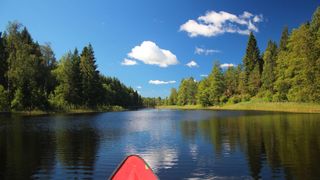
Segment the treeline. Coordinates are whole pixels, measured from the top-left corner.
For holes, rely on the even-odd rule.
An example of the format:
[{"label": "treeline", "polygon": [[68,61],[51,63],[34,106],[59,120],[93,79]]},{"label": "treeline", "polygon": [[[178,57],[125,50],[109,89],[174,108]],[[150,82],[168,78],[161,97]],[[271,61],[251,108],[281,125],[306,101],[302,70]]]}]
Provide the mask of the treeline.
[{"label": "treeline", "polygon": [[248,101],[253,98],[258,98],[270,102],[307,102],[320,103],[320,7],[318,7],[313,16],[311,22],[304,23],[300,27],[289,32],[288,27],[285,27],[282,33],[279,45],[275,42],[270,40],[265,51],[261,54],[257,45],[257,41],[253,33],[250,33],[245,55],[243,59],[243,63],[235,67],[230,67],[224,71],[220,68],[219,62],[215,62],[211,73],[205,78],[197,83],[192,77],[182,80],[178,90],[172,89],[169,97],[160,101],[157,99],[158,105],[193,105],[198,104],[205,106],[219,105],[225,103],[237,103],[243,101]]},{"label": "treeline", "polygon": [[142,106],[142,98],[135,90],[122,84],[117,78],[104,77],[97,69],[93,48],[90,44],[82,49],[81,54],[76,47],[73,52],[68,52],[57,62],[53,51],[49,44],[41,45],[37,42],[33,40],[27,28],[16,22],[10,22],[6,30],[2,34],[0,31],[0,111],[9,111],[13,110],[18,111],[25,110],[29,111],[34,110],[65,110],[83,108],[88,108],[92,109],[112,106],[133,107]]}]

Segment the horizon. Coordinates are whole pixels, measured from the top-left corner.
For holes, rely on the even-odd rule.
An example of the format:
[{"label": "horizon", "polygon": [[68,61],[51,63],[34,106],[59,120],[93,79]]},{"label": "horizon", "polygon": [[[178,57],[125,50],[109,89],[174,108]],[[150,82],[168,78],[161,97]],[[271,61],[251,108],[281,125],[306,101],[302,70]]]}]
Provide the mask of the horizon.
[{"label": "horizon", "polygon": [[[128,2],[124,5],[116,1],[101,2],[95,1],[86,3],[74,1],[65,2],[61,1],[49,2],[34,1],[30,2],[9,1],[5,0],[2,4],[0,14],[2,18],[0,25],[0,32],[4,31],[9,21],[18,21],[28,28],[34,40],[42,44],[50,42],[58,61],[66,53],[76,48],[80,49],[90,43],[91,43],[95,51],[96,62],[101,73],[108,76],[116,77],[125,84],[132,87],[145,97],[165,97],[169,95],[171,88],[178,88],[181,78],[193,77],[198,81],[211,72],[213,62],[217,60],[226,67],[240,64],[244,55],[249,31],[253,31],[257,39],[260,52],[264,51],[269,40],[279,42],[282,29],[285,25],[291,30],[308,21],[319,4],[319,2],[312,0],[307,2],[291,1],[290,7],[282,8],[287,3],[274,1],[260,2],[251,1],[230,3],[226,2],[208,1],[201,3],[194,1],[188,3],[182,2],[173,2],[170,7],[166,5],[171,1],[162,1],[157,4],[146,1]],[[175,9],[179,7],[179,14]],[[11,13],[14,8],[15,13]]]}]

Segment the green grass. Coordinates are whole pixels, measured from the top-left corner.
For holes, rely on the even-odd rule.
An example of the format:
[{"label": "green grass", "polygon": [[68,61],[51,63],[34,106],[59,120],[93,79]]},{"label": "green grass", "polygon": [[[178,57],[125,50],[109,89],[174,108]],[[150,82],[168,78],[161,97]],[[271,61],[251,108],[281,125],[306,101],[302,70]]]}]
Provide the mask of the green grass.
[{"label": "green grass", "polygon": [[39,110],[23,111],[17,111],[7,112],[9,113],[26,116],[36,116],[41,115],[60,114],[75,114],[88,113],[107,112],[111,112],[122,111],[127,110],[120,106],[104,106],[95,109],[83,108],[62,110],[50,111],[52,110],[46,111]]},{"label": "green grass", "polygon": [[159,106],[156,108],[163,109],[186,109],[184,110],[201,109],[222,110],[247,110],[268,111],[273,111],[286,112],[307,113],[320,113],[320,104],[306,103],[281,102],[263,102],[250,101],[246,102],[243,102],[235,104],[226,104],[219,106],[201,107],[203,106],[198,105],[176,106]]}]

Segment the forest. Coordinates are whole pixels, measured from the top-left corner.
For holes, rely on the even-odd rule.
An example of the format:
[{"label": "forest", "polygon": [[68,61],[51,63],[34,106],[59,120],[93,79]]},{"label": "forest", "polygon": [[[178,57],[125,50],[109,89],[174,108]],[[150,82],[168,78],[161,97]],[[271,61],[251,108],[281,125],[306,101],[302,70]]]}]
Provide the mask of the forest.
[{"label": "forest", "polygon": [[41,110],[50,111],[67,111],[73,109],[106,109],[112,106],[120,106],[125,108],[138,107],[142,107],[142,97],[132,88],[126,86],[117,79],[111,77],[107,77],[100,73],[97,69],[96,61],[93,48],[91,43],[84,47],[81,52],[76,48],[72,51],[68,51],[60,60],[56,60],[54,52],[49,44],[40,45],[37,41],[34,41],[26,27],[17,22],[9,22],[6,30],[2,33],[0,32],[0,112],[23,111]]},{"label": "forest", "polygon": [[105,76],[98,71],[93,48],[90,43],[80,51],[76,48],[72,51],[68,51],[58,61],[49,43],[41,45],[32,38],[26,27],[17,22],[9,22],[6,30],[0,34],[0,112],[41,110],[50,111],[67,111],[73,109],[101,109],[113,106],[120,106],[124,108],[163,105],[190,105],[213,106],[229,103],[233,104],[258,99],[267,102],[303,102],[320,103],[320,7],[318,7],[311,20],[290,31],[288,27],[284,27],[278,44],[270,39],[264,52],[261,53],[257,44],[257,40],[252,32],[250,33],[245,54],[242,60],[242,64],[224,69],[220,67],[219,61],[215,61],[211,73],[201,81],[196,81],[193,77],[182,79],[178,89],[172,88],[170,95],[166,98],[142,98],[136,90],[121,83],[118,79]]},{"label": "forest", "polygon": [[205,78],[198,82],[193,77],[187,78],[182,80],[178,89],[172,88],[170,96],[164,99],[158,98],[148,99],[149,104],[154,105],[193,105],[212,106],[230,103],[237,103],[247,101],[254,99],[259,99],[265,102],[293,102],[320,103],[320,6],[314,13],[311,21],[303,24],[299,27],[291,31],[285,26],[282,32],[281,38],[278,44],[270,39],[264,52],[260,53],[254,33],[250,33],[245,54],[243,58],[242,63],[235,67],[231,67],[222,70],[218,61],[213,64],[212,72]]}]

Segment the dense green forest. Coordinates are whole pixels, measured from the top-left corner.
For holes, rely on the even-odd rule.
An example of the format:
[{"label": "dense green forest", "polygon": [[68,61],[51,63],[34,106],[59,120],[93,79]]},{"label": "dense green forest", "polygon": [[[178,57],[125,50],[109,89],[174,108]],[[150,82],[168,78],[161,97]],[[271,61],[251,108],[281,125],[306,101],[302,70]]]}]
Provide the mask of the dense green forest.
[{"label": "dense green forest", "polygon": [[0,34],[0,111],[20,111],[43,110],[59,110],[104,108],[112,106],[133,107],[137,107],[142,106],[142,98],[136,91],[120,82],[118,79],[104,76],[97,69],[93,48],[90,44],[83,48],[80,53],[76,47],[73,51],[68,52],[57,62],[54,53],[49,44],[40,45],[39,43],[33,40],[27,28],[16,22],[9,22],[6,31]]},{"label": "dense green forest", "polygon": [[250,34],[245,54],[242,63],[236,67],[230,67],[225,70],[221,70],[219,62],[215,62],[211,73],[199,82],[197,82],[191,77],[182,80],[178,89],[173,88],[169,97],[163,99],[159,98],[149,99],[150,104],[157,105],[192,105],[199,104],[203,106],[209,106],[220,105],[226,103],[236,103],[253,99],[258,98],[268,102],[305,102],[320,103],[320,7],[318,7],[313,16],[311,22],[304,23],[300,27],[289,32],[288,27],[284,27],[279,44],[271,40],[268,42],[266,50],[261,54],[257,45],[257,41],[253,33]]}]

